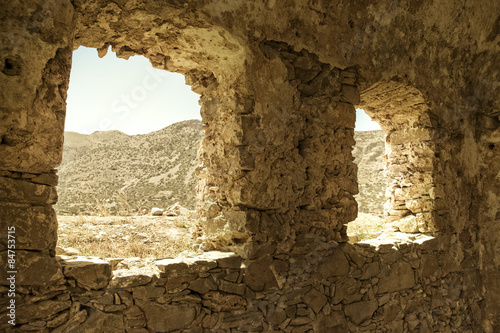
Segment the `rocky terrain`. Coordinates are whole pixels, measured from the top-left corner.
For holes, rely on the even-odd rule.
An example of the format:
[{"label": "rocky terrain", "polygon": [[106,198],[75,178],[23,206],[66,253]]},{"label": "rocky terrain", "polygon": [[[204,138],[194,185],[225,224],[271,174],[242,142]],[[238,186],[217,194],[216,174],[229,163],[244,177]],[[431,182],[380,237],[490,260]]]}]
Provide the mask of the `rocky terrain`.
[{"label": "rocky terrain", "polygon": [[135,214],[141,206],[151,208],[155,206],[166,207],[180,201],[185,208],[195,209],[195,188],[197,182],[195,172],[198,162],[196,157],[197,151],[197,143],[203,136],[201,122],[197,120],[188,120],[171,125],[161,130],[147,134],[130,136],[118,131],[97,132],[87,135],[71,132],[65,132],[63,161],[59,169],[59,184],[58,188],[59,200],[55,208],[59,215],[95,214],[100,215],[128,215]]},{"label": "rocky terrain", "polygon": [[[137,213],[140,207],[166,207],[178,202],[183,206],[190,209],[195,209],[196,181],[195,169],[198,163],[196,156],[197,142],[204,136],[200,120],[189,120],[174,124],[163,129],[149,134],[131,136],[118,131],[95,132],[89,135],[72,132],[65,132],[63,161],[59,170],[58,202],[55,208],[59,215],[95,214],[100,215],[129,215]],[[385,150],[384,135],[382,131],[355,132],[356,144],[353,151],[355,162],[358,166],[358,174],[360,194],[356,196],[360,212],[378,215],[382,215],[386,182],[383,173],[385,163],[383,157]]]}]

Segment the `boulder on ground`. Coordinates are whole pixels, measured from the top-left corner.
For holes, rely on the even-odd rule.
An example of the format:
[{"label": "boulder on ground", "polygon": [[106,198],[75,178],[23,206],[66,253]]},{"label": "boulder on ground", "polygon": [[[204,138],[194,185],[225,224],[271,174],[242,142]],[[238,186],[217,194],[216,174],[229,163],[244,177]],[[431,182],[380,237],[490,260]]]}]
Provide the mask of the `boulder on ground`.
[{"label": "boulder on ground", "polygon": [[190,211],[186,208],[182,206],[181,206],[178,202],[168,207],[166,211],[165,215],[170,216],[175,216],[184,215]]},{"label": "boulder on ground", "polygon": [[154,207],[153,209],[152,207],[151,214],[153,216],[162,216],[165,211],[165,210],[160,208]]}]

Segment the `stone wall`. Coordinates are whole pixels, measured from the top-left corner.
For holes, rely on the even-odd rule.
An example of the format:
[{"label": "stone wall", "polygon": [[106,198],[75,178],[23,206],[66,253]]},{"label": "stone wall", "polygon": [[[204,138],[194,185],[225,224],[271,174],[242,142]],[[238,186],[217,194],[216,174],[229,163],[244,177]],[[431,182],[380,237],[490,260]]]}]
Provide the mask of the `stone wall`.
[{"label": "stone wall", "polygon": [[[220,249],[228,243],[228,248],[248,257],[282,251],[286,253],[293,244],[298,234],[311,232],[338,241],[345,239],[344,224],[356,217],[356,207],[353,197],[357,192],[355,168],[351,154],[354,133],[355,111],[353,104],[360,100],[355,84],[355,71],[341,70],[322,63],[313,55],[305,51],[297,52],[290,46],[284,43],[267,41],[259,45],[256,62],[249,69],[252,74],[249,97],[240,96],[235,100],[227,101],[205,94],[202,99],[202,114],[206,132],[201,148],[201,160],[206,168],[199,175],[205,185],[200,200],[206,235]],[[221,93],[215,90],[212,96]]]},{"label": "stone wall", "polygon": [[[0,270],[0,329],[7,331],[99,332],[103,326],[117,332],[178,331],[197,332],[276,331],[294,332],[379,331],[495,332],[499,330],[499,217],[498,143],[499,113],[498,20],[500,5],[484,0],[465,5],[458,0],[405,2],[313,1],[124,1],[110,2],[74,0],[2,4],[0,42],[0,120],[0,249],[3,263],[9,262],[7,227],[16,228],[16,326],[7,324],[10,287],[6,269]],[[196,259],[159,261],[159,276],[113,272],[112,264],[97,260],[55,258],[57,223],[52,206],[57,200],[55,169],[61,161],[66,92],[71,64],[71,50],[81,45],[95,47],[102,56],[109,46],[121,57],[144,55],[157,68],[183,73],[193,90],[201,94],[202,115],[206,136],[200,147],[200,219],[204,234],[204,250],[232,251],[236,254],[207,253]],[[411,234],[401,234],[389,244],[348,244],[344,225],[356,217],[356,169],[351,156],[356,105],[362,104],[388,133],[388,220]]]},{"label": "stone wall", "polygon": [[18,321],[21,331],[49,330],[55,332],[101,332],[104,326],[111,332],[309,332],[356,332],[373,331],[400,332],[404,331],[437,332],[475,331],[475,322],[479,313],[478,297],[466,287],[467,280],[459,271],[463,256],[449,256],[448,250],[459,251],[459,244],[456,238],[436,238],[421,236],[395,238],[384,244],[340,244],[333,242],[325,242],[311,236],[297,244],[287,256],[283,255],[278,259],[261,259],[267,264],[259,268],[246,267],[241,257],[231,253],[208,252],[196,258],[159,260],[155,263],[161,272],[157,274],[112,270],[115,263],[93,258],[59,258],[67,283],[20,295],[26,305],[19,309]]}]

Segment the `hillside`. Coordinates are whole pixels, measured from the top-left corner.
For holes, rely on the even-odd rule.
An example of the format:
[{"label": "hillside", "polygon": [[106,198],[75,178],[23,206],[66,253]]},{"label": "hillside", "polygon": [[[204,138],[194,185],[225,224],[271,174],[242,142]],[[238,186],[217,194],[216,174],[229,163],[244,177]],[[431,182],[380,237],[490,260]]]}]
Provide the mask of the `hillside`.
[{"label": "hillside", "polygon": [[118,131],[97,132],[87,135],[71,132],[65,132],[63,161],[59,169],[60,182],[58,187],[59,201],[55,208],[59,214],[100,213],[117,214],[128,214],[136,212],[140,206],[150,207],[154,206],[165,207],[180,201],[184,207],[195,209],[195,190],[196,182],[195,169],[198,163],[196,157],[197,143],[203,136],[201,122],[197,120],[188,120],[171,125],[159,131],[147,134],[130,136]]},{"label": "hillside", "polygon": [[355,136],[356,144],[353,150],[354,161],[358,166],[358,178],[359,194],[355,196],[358,203],[358,209],[360,213],[366,213],[383,216],[383,207],[385,200],[385,191],[387,183],[383,174],[385,166],[385,135],[383,131],[379,130],[377,131],[365,131],[355,132]]},{"label": "hillside", "polygon": [[[60,182],[58,187],[59,201],[55,208],[59,215],[70,215],[82,213],[115,214],[135,214],[141,206],[150,207],[156,206],[164,208],[177,202],[190,209],[195,209],[195,192],[196,181],[195,169],[198,164],[196,157],[197,143],[204,136],[200,120],[189,120],[174,124],[163,129],[149,134],[131,136],[118,131],[95,132],[87,135],[66,131],[65,137],[63,161],[59,171]],[[358,168],[360,194],[356,196],[360,213],[382,214],[386,182],[383,176],[384,163],[384,133],[380,130],[379,131],[355,132],[356,145],[353,152]]]}]

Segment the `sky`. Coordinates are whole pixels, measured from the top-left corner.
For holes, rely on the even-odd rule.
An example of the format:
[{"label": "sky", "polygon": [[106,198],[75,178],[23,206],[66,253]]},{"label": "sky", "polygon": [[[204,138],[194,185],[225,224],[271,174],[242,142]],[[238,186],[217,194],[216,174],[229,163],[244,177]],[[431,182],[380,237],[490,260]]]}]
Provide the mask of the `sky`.
[{"label": "sky", "polygon": [[[137,134],[143,134],[159,130],[169,125],[183,120],[194,119],[200,119],[199,95],[191,91],[190,87],[185,84],[184,76],[180,74],[154,69],[146,58],[139,56],[131,57],[127,60],[117,58],[114,52],[108,51],[107,55],[102,58],[98,58],[96,49],[81,47],[74,52],[67,101],[67,110],[65,130],[86,134],[92,133],[96,131],[118,130],[130,135]],[[356,130],[364,131],[380,129],[380,126],[366,115],[363,110],[357,109]]]}]

